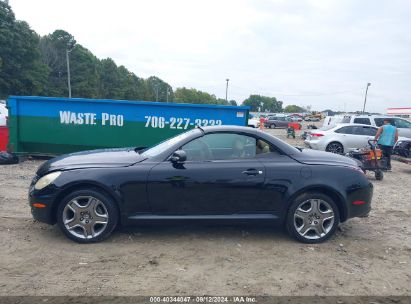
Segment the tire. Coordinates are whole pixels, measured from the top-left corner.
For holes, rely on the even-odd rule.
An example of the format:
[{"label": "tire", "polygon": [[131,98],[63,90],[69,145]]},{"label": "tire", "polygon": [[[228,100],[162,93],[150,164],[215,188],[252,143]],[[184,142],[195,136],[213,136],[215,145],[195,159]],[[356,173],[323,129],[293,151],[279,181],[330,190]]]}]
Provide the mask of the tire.
[{"label": "tire", "polygon": [[[297,240],[303,243],[313,244],[323,242],[332,236],[335,232],[339,224],[340,219],[339,210],[335,202],[328,196],[324,194],[316,192],[307,192],[297,197],[292,203],[287,215],[286,226],[288,233]],[[319,208],[314,207],[319,205]]]},{"label": "tire", "polygon": [[93,243],[101,241],[108,238],[117,225],[119,217],[119,211],[117,206],[109,196],[103,192],[97,189],[85,189],[75,191],[66,196],[61,202],[58,207],[57,214],[57,221],[58,225],[64,234],[70,239],[79,243]]},{"label": "tire", "polygon": [[383,180],[384,176],[383,172],[379,170],[378,170],[376,171],[375,172],[375,176],[376,180],[380,181]]},{"label": "tire", "polygon": [[342,144],[338,142],[332,142],[328,144],[325,150],[325,151],[337,154],[343,154],[344,152],[344,148]]},{"label": "tire", "polygon": [[270,129],[275,129],[276,127],[276,125],[275,124],[271,124],[270,127]]}]

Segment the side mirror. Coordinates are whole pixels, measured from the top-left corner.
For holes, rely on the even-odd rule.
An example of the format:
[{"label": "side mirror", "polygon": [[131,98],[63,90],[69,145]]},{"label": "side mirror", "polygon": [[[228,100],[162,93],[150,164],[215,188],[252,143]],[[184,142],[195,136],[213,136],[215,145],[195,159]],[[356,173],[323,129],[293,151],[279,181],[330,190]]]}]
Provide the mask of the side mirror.
[{"label": "side mirror", "polygon": [[171,162],[176,163],[181,163],[185,161],[186,161],[187,157],[186,152],[183,150],[178,150],[174,152],[170,158]]}]

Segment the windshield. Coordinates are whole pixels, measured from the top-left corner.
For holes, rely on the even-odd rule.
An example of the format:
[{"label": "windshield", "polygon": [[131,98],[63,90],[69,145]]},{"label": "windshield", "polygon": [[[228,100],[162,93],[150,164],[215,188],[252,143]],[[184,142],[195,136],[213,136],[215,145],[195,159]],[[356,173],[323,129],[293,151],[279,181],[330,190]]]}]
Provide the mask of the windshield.
[{"label": "windshield", "polygon": [[179,134],[171,138],[161,142],[158,144],[149,148],[144,150],[138,151],[142,156],[150,158],[153,157],[157,156],[176,143],[188,137],[192,134],[199,131],[198,130],[197,128],[181,134]]}]

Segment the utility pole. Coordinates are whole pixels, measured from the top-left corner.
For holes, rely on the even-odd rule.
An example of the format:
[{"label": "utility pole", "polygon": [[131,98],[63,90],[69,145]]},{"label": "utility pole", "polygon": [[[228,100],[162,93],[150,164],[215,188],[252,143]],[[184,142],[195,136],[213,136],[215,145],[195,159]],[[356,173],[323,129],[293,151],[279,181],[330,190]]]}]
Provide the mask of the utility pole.
[{"label": "utility pole", "polygon": [[169,100],[169,89],[167,86],[166,97],[166,101],[168,104]]},{"label": "utility pole", "polygon": [[68,48],[66,50],[67,71],[67,75],[68,87],[69,98],[73,97],[71,95],[71,78],[70,73],[69,56],[69,52],[70,52]]},{"label": "utility pole", "polygon": [[229,80],[227,77],[226,82],[226,99],[225,97],[227,103],[228,101],[228,86]]},{"label": "utility pole", "polygon": [[371,87],[371,83],[367,83],[367,85],[366,89],[364,102],[362,114],[364,114],[366,105],[367,97],[368,89],[370,85]]}]

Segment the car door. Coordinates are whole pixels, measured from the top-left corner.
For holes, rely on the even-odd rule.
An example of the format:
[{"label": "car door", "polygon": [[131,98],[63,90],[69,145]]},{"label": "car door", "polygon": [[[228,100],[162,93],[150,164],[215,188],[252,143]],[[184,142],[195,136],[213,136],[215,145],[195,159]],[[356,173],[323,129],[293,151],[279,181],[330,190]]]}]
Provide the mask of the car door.
[{"label": "car door", "polygon": [[410,138],[411,138],[411,122],[408,121],[404,119],[399,118],[395,118],[394,121],[395,121],[395,125],[398,129],[399,136]]},{"label": "car door", "polygon": [[367,140],[374,139],[375,135],[376,134],[372,135],[373,133],[374,128],[367,126],[353,126],[352,128],[353,134],[351,134],[347,141],[347,147],[349,150],[353,150],[361,148],[368,147],[369,145]]},{"label": "car door", "polygon": [[256,139],[250,136],[233,133],[213,133],[196,139],[183,146],[181,150],[186,152],[187,160],[182,163],[176,163],[166,160],[155,166],[149,173],[147,191],[152,212],[156,214],[179,215],[201,215],[245,213],[263,212],[267,207],[258,204],[262,189],[264,185],[265,169],[263,165],[256,157]]}]

